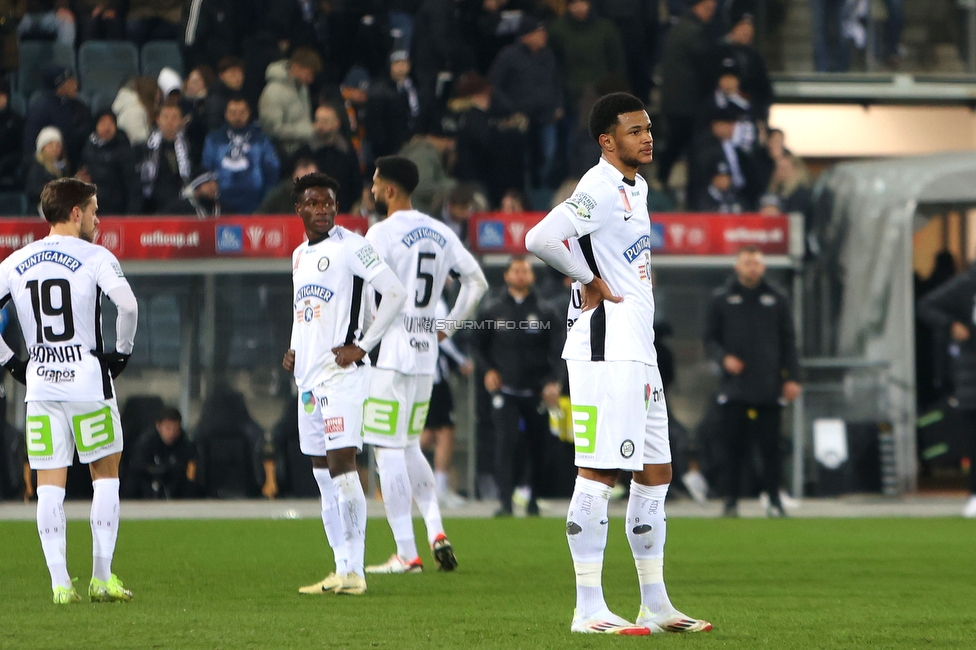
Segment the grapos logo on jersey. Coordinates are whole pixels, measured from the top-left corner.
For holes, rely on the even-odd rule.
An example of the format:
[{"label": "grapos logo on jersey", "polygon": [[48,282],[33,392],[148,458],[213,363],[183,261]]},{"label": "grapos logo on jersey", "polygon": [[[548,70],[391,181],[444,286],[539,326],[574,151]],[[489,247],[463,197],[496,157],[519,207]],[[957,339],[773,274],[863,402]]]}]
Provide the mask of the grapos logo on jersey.
[{"label": "grapos logo on jersey", "polygon": [[597,206],[595,199],[585,192],[576,191],[565,203],[572,208],[579,219],[591,219],[591,213]]},{"label": "grapos logo on jersey", "polygon": [[69,363],[80,362],[83,358],[83,350],[80,344],[60,346],[36,345],[29,349],[28,353],[31,361],[38,363]]},{"label": "grapos logo on jersey", "polygon": [[650,250],[650,237],[647,235],[643,235],[622,253],[628,263],[632,263],[643,255],[643,253]]},{"label": "grapos logo on jersey", "polygon": [[379,257],[371,245],[367,244],[356,252],[356,254],[362,263],[367,269],[379,261]]},{"label": "grapos logo on jersey", "polygon": [[421,341],[411,337],[410,342],[410,346],[415,349],[419,352],[428,352],[430,348],[429,342],[425,341]]},{"label": "grapos logo on jersey", "polygon": [[410,247],[422,239],[431,239],[442,248],[446,247],[447,242],[446,238],[436,231],[427,227],[421,227],[411,231],[404,236],[401,241],[405,246]]},{"label": "grapos logo on jersey", "polygon": [[16,269],[20,276],[41,262],[49,262],[61,265],[73,272],[75,272],[82,264],[79,260],[69,255],[55,251],[49,250],[36,253],[17,265]]},{"label": "grapos logo on jersey", "polygon": [[50,369],[43,366],[39,366],[36,372],[37,376],[47,383],[69,383],[74,381],[76,375],[75,370],[66,370]]}]

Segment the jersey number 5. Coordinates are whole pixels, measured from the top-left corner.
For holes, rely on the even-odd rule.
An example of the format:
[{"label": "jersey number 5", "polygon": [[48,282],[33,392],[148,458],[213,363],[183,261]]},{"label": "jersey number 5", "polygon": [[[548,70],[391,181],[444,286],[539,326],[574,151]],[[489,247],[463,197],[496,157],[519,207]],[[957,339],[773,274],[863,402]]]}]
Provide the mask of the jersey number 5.
[{"label": "jersey number 5", "polygon": [[418,291],[415,300],[415,306],[422,308],[428,305],[432,296],[434,281],[433,274],[423,271],[423,264],[425,260],[434,260],[437,253],[419,252],[417,262],[417,279],[424,281],[423,294]]},{"label": "jersey number 5", "polygon": [[[31,300],[36,326],[36,342],[60,342],[72,339],[75,333],[71,305],[70,283],[65,279],[56,278],[46,280],[39,284],[37,280],[29,281],[26,285],[31,295]],[[53,327],[44,327],[42,323],[42,314],[51,317],[60,317],[62,321],[61,333],[56,333]],[[59,304],[55,308],[52,298],[52,292],[55,287],[59,290]]]}]

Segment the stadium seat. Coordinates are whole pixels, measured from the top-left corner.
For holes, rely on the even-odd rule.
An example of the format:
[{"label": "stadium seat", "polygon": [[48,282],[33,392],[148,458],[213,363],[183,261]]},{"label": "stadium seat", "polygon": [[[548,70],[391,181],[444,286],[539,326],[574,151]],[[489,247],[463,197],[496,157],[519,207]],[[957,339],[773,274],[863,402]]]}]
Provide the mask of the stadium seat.
[{"label": "stadium seat", "polygon": [[0,192],[0,216],[26,216],[28,209],[28,204],[26,196],[22,193],[18,192]]},{"label": "stadium seat", "polygon": [[125,79],[139,75],[138,51],[133,43],[122,41],[86,41],[81,45],[78,55],[78,70],[81,89],[90,97],[98,93],[104,93],[114,98]]},{"label": "stadium seat", "polygon": [[22,41],[19,45],[18,55],[19,61],[16,90],[24,97],[29,97],[43,86],[43,76],[48,68],[53,65],[62,65],[77,71],[73,49],[57,42],[47,41]]},{"label": "stadium seat", "polygon": [[148,42],[141,49],[141,74],[156,79],[162,68],[169,67],[176,71],[180,76],[184,78],[184,70],[182,56],[179,45],[174,41],[157,40]]},{"label": "stadium seat", "polygon": [[93,115],[104,109],[110,109],[115,96],[101,91],[89,94],[84,94],[81,98],[88,106]]}]

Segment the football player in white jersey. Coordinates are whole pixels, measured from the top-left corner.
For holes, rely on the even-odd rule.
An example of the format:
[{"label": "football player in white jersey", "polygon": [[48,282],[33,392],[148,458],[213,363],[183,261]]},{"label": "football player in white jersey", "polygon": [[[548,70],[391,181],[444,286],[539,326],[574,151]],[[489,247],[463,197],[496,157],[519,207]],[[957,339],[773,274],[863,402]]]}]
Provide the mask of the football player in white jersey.
[{"label": "football player in white jersey", "polygon": [[385,509],[397,546],[397,552],[384,564],[367,567],[367,573],[414,573],[424,568],[416,547],[411,514],[411,499],[415,500],[425,521],[428,541],[440,570],[452,571],[458,563],[443,528],[434,474],[420,447],[420,438],[426,421],[438,355],[438,341],[454,331],[434,328],[436,305],[449,272],[454,271],[460,275],[461,288],[454,309],[447,315],[447,324],[470,318],[488,285],[477,262],[447,225],[411,208],[411,195],[419,180],[417,166],[407,158],[390,156],[377,159],[372,191],[379,212],[388,216],[370,228],[365,236],[406,287],[407,299],[397,320],[382,338],[370,376],[369,396],[365,404],[363,428],[365,441],[374,447]]},{"label": "football player in white jersey", "polygon": [[[568,365],[578,476],[567,519],[567,536],[575,567],[577,588],[576,609],[571,627],[572,632],[638,635],[661,632],[709,631],[712,624],[685,616],[672,606],[663,581],[663,563],[666,529],[664,503],[672,473],[664,392],[653,343],[654,304],[650,268],[650,223],[647,208],[647,186],[637,168],[652,161],[651,123],[641,101],[625,93],[614,93],[598,99],[589,116],[589,132],[602,148],[601,160],[583,176],[571,197],[554,209],[526,235],[526,247],[553,267],[583,284],[583,311],[568,333],[563,355]],[[607,538],[608,500],[620,469],[634,472],[625,528],[639,576],[641,603],[635,626],[609,611],[602,592],[602,567]],[[583,259],[566,249],[565,240],[577,239]]]},{"label": "football player in white jersey", "polygon": [[[301,451],[312,458],[313,473],[320,490],[324,528],[336,562],[336,571],[320,582],[300,589],[300,593],[315,594],[330,593],[359,595],[366,591],[364,566],[366,501],[356,466],[356,453],[362,449],[362,414],[368,386],[368,354],[397,317],[407,294],[396,276],[363,237],[335,224],[337,182],[326,174],[313,173],[297,179],[294,186],[296,209],[304,224],[307,239],[293,253],[294,305],[291,346],[282,362],[285,369],[294,373],[300,396],[298,408]],[[368,329],[364,328],[366,283],[384,299]]]},{"label": "football player in white jersey", "polygon": [[[90,518],[93,543],[93,570],[88,592],[91,602],[130,601],[133,595],[111,571],[119,524],[119,469],[123,440],[113,381],[125,367],[133,348],[137,322],[137,301],[114,254],[93,243],[98,222],[96,186],[69,178],[48,182],[41,195],[41,210],[51,226],[50,235],[14,252],[0,264],[0,304],[13,300],[30,359],[20,360],[0,338],[0,360],[16,380],[27,385],[26,446],[30,467],[37,472],[37,524],[56,604],[81,602],[67,570],[64,502],[67,473],[76,449],[81,461],[89,465],[94,491]],[[104,351],[101,330],[101,298],[104,293],[118,308],[116,352]]]}]

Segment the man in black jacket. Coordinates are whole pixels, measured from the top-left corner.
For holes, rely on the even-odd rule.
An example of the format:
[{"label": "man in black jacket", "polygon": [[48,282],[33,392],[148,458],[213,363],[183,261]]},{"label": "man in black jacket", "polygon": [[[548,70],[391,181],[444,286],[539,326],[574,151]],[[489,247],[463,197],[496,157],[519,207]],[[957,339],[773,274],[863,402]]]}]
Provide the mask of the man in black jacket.
[{"label": "man in black jacket", "polygon": [[[530,263],[524,258],[513,258],[504,276],[508,290],[484,309],[481,318],[483,329],[478,330],[473,351],[481,367],[487,369],[484,379],[485,388],[492,397],[492,415],[496,439],[496,480],[499,491],[500,507],[495,516],[512,515],[512,496],[528,453],[530,462],[532,495],[527,508],[528,515],[539,515],[536,499],[543,474],[545,447],[549,433],[548,407],[558,406],[561,387],[559,380],[561,373],[561,337],[555,329],[561,326],[563,319],[541,301],[533,290],[534,274]],[[519,418],[525,422],[524,436],[519,430]]]},{"label": "man in black jacket", "polygon": [[172,407],[164,407],[156,419],[155,428],[144,432],[137,442],[130,466],[129,481],[126,488],[128,498],[156,499],[181,499],[197,497],[196,476],[196,449],[182,429],[180,412]]},{"label": "man in black jacket", "polygon": [[134,155],[126,135],[118,130],[115,114],[110,109],[105,109],[97,114],[95,122],[95,130],[91,135],[82,152],[81,165],[77,176],[83,180],[94,183],[98,186],[101,194],[99,201],[99,211],[105,215],[133,215],[140,214],[142,209],[142,188],[136,168]]},{"label": "man in black jacket", "polygon": [[76,169],[86,140],[92,129],[91,114],[87,106],[78,99],[78,83],[73,72],[67,67],[53,66],[47,70],[44,76],[45,88],[38,98],[32,101],[27,112],[23,135],[23,149],[25,153],[34,152],[36,139],[41,129],[47,126],[56,126],[63,135],[64,149],[71,169]]},{"label": "man in black jacket", "polygon": [[[969,424],[972,446],[971,458],[976,458],[976,335],[976,265],[973,265],[924,297],[918,304],[917,316],[936,331],[947,331],[953,342],[952,372],[955,398],[959,409]],[[976,518],[976,470],[971,468],[969,473],[970,497],[964,509],[963,517]]]},{"label": "man in black jacket", "polygon": [[366,137],[372,146],[372,155],[376,158],[395,154],[416,132],[420,115],[420,102],[417,90],[410,76],[411,66],[407,51],[399,50],[393,52],[390,56],[389,77],[379,81],[370,87],[365,110]]},{"label": "man in black jacket", "polygon": [[758,442],[763,459],[764,487],[771,501],[766,514],[771,517],[785,517],[779,494],[781,466],[780,439],[781,405],[792,401],[799,395],[798,364],[792,315],[787,297],[764,279],[765,267],[762,253],[755,246],[744,246],[736,257],[735,278],[714,293],[709,308],[704,342],[710,358],[721,366],[723,373],[718,399],[722,412],[722,428],[727,444],[727,498],[724,515],[736,517],[742,461],[751,458],[753,435]]}]

